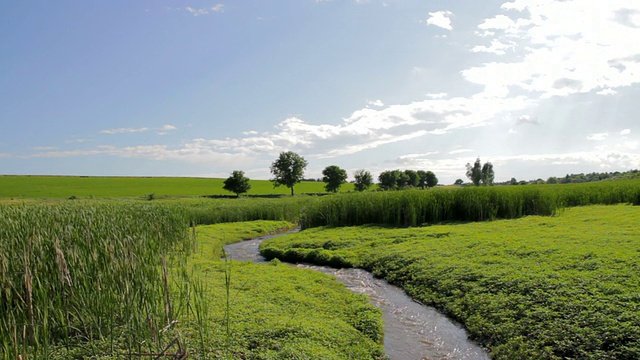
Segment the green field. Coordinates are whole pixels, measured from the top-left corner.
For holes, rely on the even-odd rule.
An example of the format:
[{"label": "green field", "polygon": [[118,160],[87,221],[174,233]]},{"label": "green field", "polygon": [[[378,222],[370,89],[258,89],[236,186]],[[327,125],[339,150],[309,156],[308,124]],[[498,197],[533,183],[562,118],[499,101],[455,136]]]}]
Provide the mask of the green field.
[{"label": "green field", "polygon": [[282,260],[308,262],[337,266],[361,267],[402,287],[418,301],[435,306],[464,325],[473,337],[489,349],[495,359],[640,359],[640,221],[640,207],[626,205],[577,207],[566,209],[556,216],[530,216],[519,219],[474,223],[462,223],[402,229],[372,226],[332,228],[314,228],[263,243],[261,250],[268,258],[278,257]]},{"label": "green field", "polygon": [[188,233],[184,214],[168,205],[156,203],[97,202],[70,202],[47,204],[32,203],[0,205],[0,283],[4,286],[0,296],[0,358],[7,359],[132,358],[126,354],[159,354],[170,344],[170,354],[178,354],[181,349],[195,359],[270,359],[274,358],[379,359],[383,357],[381,313],[362,295],[355,295],[327,275],[274,263],[269,265],[220,260],[222,245],[296,227],[293,223],[282,221],[259,221],[201,226]]},{"label": "green field", "polygon": [[[332,194],[325,196],[261,196],[236,198],[204,198],[186,193],[188,186],[171,188],[171,182],[214,181],[209,179],[0,177],[23,185],[2,188],[5,193],[19,194],[30,180],[44,181],[22,197],[5,196],[0,207],[0,358],[126,358],[125,353],[157,353],[168,344],[184,346],[192,358],[269,358],[376,359],[381,357],[382,324],[379,311],[328,277],[279,264],[263,265],[220,260],[222,245],[301,224],[306,230],[265,244],[264,255],[290,261],[301,260],[334,266],[362,267],[404,288],[415,300],[435,306],[463,324],[497,359],[640,359],[639,238],[640,206],[610,204],[640,204],[640,180],[563,185],[510,186]],[[64,191],[74,180],[83,181],[87,192],[103,180],[102,194],[105,198],[70,200]],[[151,187],[126,185],[165,180],[166,193],[155,193],[163,201],[146,201],[144,195]],[[122,189],[108,185],[121,180]]]},{"label": "green field", "polygon": [[[0,199],[65,199],[73,196],[81,199],[96,198],[144,198],[153,193],[155,198],[172,197],[193,197],[227,195],[232,196],[236,195],[222,189],[224,179],[204,178],[158,177],[83,177],[61,176],[6,176],[0,176]],[[251,180],[252,187],[246,195],[290,195],[290,190],[283,186],[275,188],[269,180]],[[310,194],[325,193],[323,182],[312,182],[306,181],[298,184],[294,187],[296,194]],[[344,184],[340,191],[348,191],[353,190],[353,184]]]}]

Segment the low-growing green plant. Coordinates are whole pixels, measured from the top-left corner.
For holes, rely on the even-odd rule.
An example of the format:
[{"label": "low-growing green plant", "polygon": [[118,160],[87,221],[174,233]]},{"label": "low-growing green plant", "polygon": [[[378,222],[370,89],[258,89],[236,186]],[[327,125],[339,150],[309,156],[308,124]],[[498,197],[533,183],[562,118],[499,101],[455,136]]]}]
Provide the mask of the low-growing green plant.
[{"label": "low-growing green plant", "polygon": [[371,226],[308,229],[285,237],[269,240],[262,244],[261,251],[268,259],[276,257],[290,261],[311,262],[333,257],[339,257],[344,266],[361,267],[402,287],[416,300],[436,307],[465,326],[473,338],[488,348],[494,359],[635,359],[640,357],[640,320],[638,288],[640,281],[638,249],[640,245],[640,207],[618,205],[578,207],[571,208],[554,217],[530,216],[519,219],[477,223],[463,223],[399,229]]}]

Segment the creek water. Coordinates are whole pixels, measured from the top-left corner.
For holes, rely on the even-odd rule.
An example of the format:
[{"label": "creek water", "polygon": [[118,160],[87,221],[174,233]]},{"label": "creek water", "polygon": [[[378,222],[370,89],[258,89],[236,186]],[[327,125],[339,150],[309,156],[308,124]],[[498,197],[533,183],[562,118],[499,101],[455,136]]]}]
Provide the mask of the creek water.
[{"label": "creek water", "polygon": [[[369,297],[371,303],[382,310],[384,322],[384,345],[386,353],[390,360],[452,360],[456,359],[475,360],[481,360],[490,359],[486,351],[468,339],[466,331],[459,325],[453,322],[435,309],[415,302],[401,289],[388,283],[384,280],[374,278],[372,274],[361,269],[336,269],[328,267],[297,263],[297,267],[316,270],[333,276],[353,292],[365,294]],[[259,252],[259,244],[265,240],[286,234],[276,234],[225,246],[224,248],[228,258],[235,260],[242,260],[258,262],[266,262]]]}]

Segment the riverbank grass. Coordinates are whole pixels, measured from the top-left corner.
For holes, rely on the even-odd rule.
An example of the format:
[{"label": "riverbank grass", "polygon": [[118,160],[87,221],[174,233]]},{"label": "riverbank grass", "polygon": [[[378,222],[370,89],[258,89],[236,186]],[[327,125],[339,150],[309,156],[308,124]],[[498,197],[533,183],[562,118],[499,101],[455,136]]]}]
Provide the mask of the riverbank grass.
[{"label": "riverbank grass", "polygon": [[[263,359],[384,359],[382,343],[383,328],[380,310],[370,304],[366,296],[352,293],[330,276],[309,270],[301,269],[277,263],[263,264],[220,259],[223,245],[293,228],[295,224],[284,222],[254,221],[201,226],[197,228],[197,251],[188,259],[189,277],[197,290],[190,293],[192,303],[203,302],[206,320],[200,322],[197,316],[191,316],[189,340],[193,347],[200,348],[204,357],[236,359],[240,358]],[[202,335],[201,326],[207,328]]]},{"label": "riverbank grass", "polygon": [[267,257],[295,262],[300,261],[361,267],[404,288],[414,299],[436,307],[465,326],[473,338],[489,349],[494,359],[604,359],[640,359],[640,267],[640,207],[628,205],[569,207],[555,217],[529,216],[520,219],[473,223],[461,223],[409,228],[392,228],[373,226],[310,229],[263,243],[260,251]]}]

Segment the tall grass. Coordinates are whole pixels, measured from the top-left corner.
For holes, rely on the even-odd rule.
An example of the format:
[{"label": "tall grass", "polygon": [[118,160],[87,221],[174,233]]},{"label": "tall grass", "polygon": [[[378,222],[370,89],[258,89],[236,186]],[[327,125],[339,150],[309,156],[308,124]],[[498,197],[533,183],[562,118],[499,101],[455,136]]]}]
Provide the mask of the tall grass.
[{"label": "tall grass", "polygon": [[308,204],[316,201],[320,197],[314,196],[297,196],[293,197],[273,198],[204,199],[186,199],[169,202],[182,209],[189,219],[199,225],[207,225],[219,223],[238,222],[260,220],[268,220],[298,222],[300,218],[302,208]]},{"label": "tall grass", "polygon": [[439,188],[428,190],[414,190],[341,194],[319,198],[315,201],[306,203],[300,221],[303,228],[322,226],[344,226],[368,224],[383,224],[397,226],[411,226],[448,221],[478,221],[516,218],[527,215],[552,215],[564,207],[595,204],[640,203],[640,181],[626,181],[562,185],[512,186],[449,188]]},{"label": "tall grass", "polygon": [[49,204],[29,204],[0,205],[0,358],[15,359],[20,355],[31,358],[48,358],[53,346],[70,348],[79,343],[92,347],[97,340],[110,339],[106,349],[102,347],[91,350],[95,355],[121,347],[123,343],[132,351],[151,351],[155,345],[150,339],[157,339],[157,330],[164,326],[171,315],[167,310],[166,281],[161,281],[166,268],[160,264],[173,247],[186,247],[187,229],[184,214],[163,206],[152,204],[111,203]]}]

